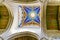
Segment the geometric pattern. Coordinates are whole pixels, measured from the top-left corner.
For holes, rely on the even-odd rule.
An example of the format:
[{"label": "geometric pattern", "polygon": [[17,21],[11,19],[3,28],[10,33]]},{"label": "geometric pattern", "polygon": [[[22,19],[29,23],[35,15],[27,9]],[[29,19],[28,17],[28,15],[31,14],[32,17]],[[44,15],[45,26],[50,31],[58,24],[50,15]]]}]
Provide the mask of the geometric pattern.
[{"label": "geometric pattern", "polygon": [[38,15],[40,11],[40,7],[37,7],[33,9],[29,7],[25,7],[24,10],[25,10],[27,15],[25,20],[24,23],[29,23],[27,22],[33,21],[39,23],[40,23],[40,19]]},{"label": "geometric pattern", "polygon": [[18,12],[19,18],[18,16],[19,22],[18,23],[19,25],[18,26],[20,27],[32,25],[36,26],[40,26],[40,6],[33,6],[35,7],[31,6],[19,6],[19,11]]}]

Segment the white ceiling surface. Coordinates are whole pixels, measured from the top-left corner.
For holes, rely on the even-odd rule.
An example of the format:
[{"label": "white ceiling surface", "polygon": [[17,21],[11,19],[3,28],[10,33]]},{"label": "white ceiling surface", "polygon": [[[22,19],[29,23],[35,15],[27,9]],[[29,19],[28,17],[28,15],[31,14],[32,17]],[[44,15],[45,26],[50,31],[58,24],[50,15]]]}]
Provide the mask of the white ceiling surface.
[{"label": "white ceiling surface", "polygon": [[[44,37],[48,38],[47,37],[46,34],[45,36],[43,30],[40,28],[27,28],[29,27],[25,28],[17,28],[18,26],[18,5],[13,3],[11,3],[7,2],[12,0],[5,0],[5,2],[9,5],[12,10],[10,11],[13,11],[14,18],[13,23],[10,30],[8,29],[7,31],[0,35],[3,39],[4,37],[4,40],[6,40],[11,37],[10,35],[21,32],[28,31],[35,33],[40,36],[39,37],[39,38]],[[60,2],[60,0],[48,0],[48,2],[52,2],[50,1],[55,2],[57,2],[55,1]],[[0,0],[1,3],[3,1],[1,0]]]},{"label": "white ceiling surface", "polygon": [[38,34],[36,35],[40,35],[38,37],[39,39],[44,36],[43,30],[40,28],[32,28],[34,27],[30,28],[26,27],[28,28],[17,28],[18,26],[18,5],[17,4],[6,2],[9,0],[6,0],[5,3],[9,5],[9,8],[13,9],[11,11],[13,12],[14,18],[13,23],[9,31],[9,28],[7,31],[0,35],[4,40],[6,40],[12,36],[9,36],[16,33],[25,32],[23,31],[28,31]]}]

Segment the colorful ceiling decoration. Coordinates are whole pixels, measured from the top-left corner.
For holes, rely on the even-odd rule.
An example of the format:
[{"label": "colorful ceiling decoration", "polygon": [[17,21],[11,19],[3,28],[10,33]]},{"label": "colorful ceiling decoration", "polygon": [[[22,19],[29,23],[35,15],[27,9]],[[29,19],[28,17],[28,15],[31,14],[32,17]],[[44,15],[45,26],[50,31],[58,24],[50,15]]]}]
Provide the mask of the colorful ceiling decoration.
[{"label": "colorful ceiling decoration", "polygon": [[[40,7],[38,6],[34,7],[28,6],[24,6],[22,7],[21,7],[23,11],[22,12],[23,16],[22,17],[22,23],[18,26],[23,25],[21,26],[27,25],[31,25],[29,24],[34,25],[40,25]],[[20,6],[19,5],[19,7],[20,7]]]},{"label": "colorful ceiling decoration", "polygon": [[34,8],[34,9],[26,7],[24,9],[27,15],[25,20],[24,23],[29,23],[27,22],[33,21],[39,23],[40,23],[39,15],[38,15],[40,11],[40,8],[38,7]]}]

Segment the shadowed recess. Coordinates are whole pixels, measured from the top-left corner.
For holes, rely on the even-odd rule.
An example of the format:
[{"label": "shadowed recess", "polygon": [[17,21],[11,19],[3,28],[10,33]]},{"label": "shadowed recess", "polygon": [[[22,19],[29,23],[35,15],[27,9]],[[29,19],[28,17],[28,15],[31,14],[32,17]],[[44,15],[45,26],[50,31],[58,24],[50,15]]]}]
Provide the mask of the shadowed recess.
[{"label": "shadowed recess", "polygon": [[6,28],[7,30],[12,20],[12,16],[10,11],[8,10],[6,6],[2,4],[1,6],[0,4],[0,33],[2,33],[6,31]]},{"label": "shadowed recess", "polygon": [[47,29],[52,30],[60,30],[59,23],[59,19],[58,21],[59,17],[58,15],[59,13],[59,6],[47,6],[46,13],[46,19]]},{"label": "shadowed recess", "polygon": [[35,1],[37,0],[14,0],[12,1],[21,2],[26,2],[26,3]]},{"label": "shadowed recess", "polygon": [[21,36],[23,37],[19,37],[12,40],[38,40],[36,38],[29,36]]},{"label": "shadowed recess", "polygon": [[3,5],[4,6],[0,6],[0,29],[5,29],[8,23],[9,19],[9,13],[6,7]]}]

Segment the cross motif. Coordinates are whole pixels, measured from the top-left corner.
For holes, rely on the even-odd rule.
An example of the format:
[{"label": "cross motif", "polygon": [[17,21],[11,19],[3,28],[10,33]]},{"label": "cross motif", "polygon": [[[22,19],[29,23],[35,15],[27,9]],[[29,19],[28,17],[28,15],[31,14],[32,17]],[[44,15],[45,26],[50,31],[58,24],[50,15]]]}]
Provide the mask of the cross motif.
[{"label": "cross motif", "polygon": [[33,21],[39,23],[40,23],[40,19],[38,13],[39,15],[40,9],[40,7],[36,7],[33,9],[29,7],[25,7],[24,9],[27,15],[25,20],[24,23],[29,23],[27,22]]}]

